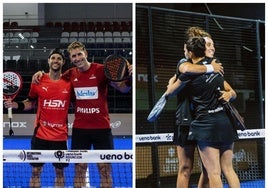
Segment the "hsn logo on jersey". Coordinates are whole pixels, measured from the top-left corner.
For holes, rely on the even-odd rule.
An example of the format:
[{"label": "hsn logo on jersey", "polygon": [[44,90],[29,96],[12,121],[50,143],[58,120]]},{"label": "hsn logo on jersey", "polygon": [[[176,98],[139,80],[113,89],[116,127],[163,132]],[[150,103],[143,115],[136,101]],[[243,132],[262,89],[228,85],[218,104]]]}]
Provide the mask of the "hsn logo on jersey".
[{"label": "hsn logo on jersey", "polygon": [[83,87],[79,88],[74,88],[76,97],[76,99],[80,100],[83,99],[97,99],[98,97],[98,88],[96,87]]},{"label": "hsn logo on jersey", "polygon": [[66,104],[67,101],[65,99],[64,101],[60,100],[44,100],[43,105],[45,107],[51,107],[64,108]]}]

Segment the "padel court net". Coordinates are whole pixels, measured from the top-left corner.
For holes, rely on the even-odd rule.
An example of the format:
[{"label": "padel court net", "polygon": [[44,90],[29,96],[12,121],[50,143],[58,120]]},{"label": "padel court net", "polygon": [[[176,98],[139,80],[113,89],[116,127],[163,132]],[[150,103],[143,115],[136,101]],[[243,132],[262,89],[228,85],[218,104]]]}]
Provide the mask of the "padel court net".
[{"label": "padel court net", "polygon": [[5,137],[4,140],[3,161],[4,159],[3,168],[3,188],[13,187],[24,188],[29,187],[29,183],[32,171],[32,168],[29,163],[32,162],[45,162],[41,176],[41,187],[54,187],[55,170],[52,164],[54,162],[66,162],[70,165],[64,169],[65,181],[65,187],[73,187],[74,171],[75,167],[74,163],[78,162],[85,163],[89,163],[88,165],[86,182],[88,183],[86,187],[95,188],[100,187],[100,180],[98,168],[96,163],[101,162],[106,162],[111,163],[112,169],[113,187],[124,188],[132,187],[132,167],[133,154],[131,149],[132,147],[132,139],[124,137],[114,138],[115,150],[62,150],[58,151],[46,150],[28,150],[24,148],[29,148],[31,138],[27,137],[28,138]]},{"label": "padel court net", "polygon": [[[172,141],[173,137],[173,133],[160,133],[158,134],[144,134],[136,135],[136,187],[155,187],[172,188],[176,187],[176,183],[178,168],[177,148]],[[265,133],[264,129],[250,129],[238,132],[239,137],[239,141],[235,142],[233,160],[233,166],[238,176],[241,183],[241,188],[261,188],[265,187],[264,182],[265,177],[264,160],[264,143]],[[198,153],[196,148],[194,159],[193,170],[190,179],[190,187],[196,188],[201,171],[201,165]],[[225,188],[229,187],[224,176],[222,174],[222,180]]]}]

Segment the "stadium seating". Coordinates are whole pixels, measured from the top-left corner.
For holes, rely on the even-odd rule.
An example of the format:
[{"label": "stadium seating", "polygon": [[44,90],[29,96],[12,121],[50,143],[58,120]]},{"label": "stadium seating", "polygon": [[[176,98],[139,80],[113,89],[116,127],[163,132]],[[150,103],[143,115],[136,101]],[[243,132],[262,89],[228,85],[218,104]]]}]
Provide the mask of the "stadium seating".
[{"label": "stadium seating", "polygon": [[[34,45],[30,48],[36,48],[35,50],[25,56],[21,57],[21,59],[14,59],[11,55],[9,59],[4,59],[4,69],[18,70],[32,72],[36,71],[40,66],[38,62],[45,59],[46,61],[46,54],[50,49],[55,47],[66,48],[70,42],[79,41],[85,44],[86,48],[90,49],[89,52],[89,56],[94,56],[95,60],[102,59],[106,56],[117,51],[119,53],[123,53],[131,50],[132,42],[131,40],[132,36],[132,31],[128,31],[128,21],[118,22],[120,21],[76,21],[78,22],[59,21],[53,22],[48,20],[43,27],[33,26],[20,26],[15,22],[3,22],[3,28],[11,28],[11,24],[13,29],[4,30],[3,35],[3,42],[4,48],[25,49],[29,49],[31,45]],[[13,28],[19,28],[20,31]],[[19,36],[21,33],[23,37]],[[37,62],[36,59],[40,59]]]}]

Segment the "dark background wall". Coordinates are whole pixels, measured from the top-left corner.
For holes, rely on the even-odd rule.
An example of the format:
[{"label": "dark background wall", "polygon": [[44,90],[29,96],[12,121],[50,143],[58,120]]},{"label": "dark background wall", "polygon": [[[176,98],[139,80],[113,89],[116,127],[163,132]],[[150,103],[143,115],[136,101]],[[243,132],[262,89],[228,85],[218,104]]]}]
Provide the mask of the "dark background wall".
[{"label": "dark background wall", "polygon": [[62,19],[60,20],[69,19],[69,20],[76,19],[92,19],[101,21],[105,20],[114,19],[123,19],[123,20],[127,19],[131,19],[132,15],[132,6],[129,5],[131,4],[119,3],[115,4],[109,3],[93,3],[70,3],[66,4],[52,3],[46,3],[45,6],[45,16],[47,20],[54,19],[52,20]]},{"label": "dark background wall", "polygon": [[132,17],[132,3],[3,3],[3,17],[4,21],[10,19],[13,21],[17,21],[20,25],[43,25],[49,21],[65,21],[90,20],[98,21],[117,20],[130,20]]}]

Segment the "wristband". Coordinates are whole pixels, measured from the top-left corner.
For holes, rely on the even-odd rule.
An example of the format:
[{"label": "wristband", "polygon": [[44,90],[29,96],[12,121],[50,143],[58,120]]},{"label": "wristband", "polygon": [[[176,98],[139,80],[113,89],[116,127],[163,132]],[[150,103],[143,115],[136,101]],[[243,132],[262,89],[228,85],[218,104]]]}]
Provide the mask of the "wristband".
[{"label": "wristband", "polygon": [[18,110],[19,111],[23,111],[25,107],[25,104],[24,103],[19,101],[18,103],[17,101],[18,107],[17,111]]},{"label": "wristband", "polygon": [[210,63],[209,65],[205,65],[207,69],[206,73],[213,73],[214,71],[214,69],[212,65]]}]

